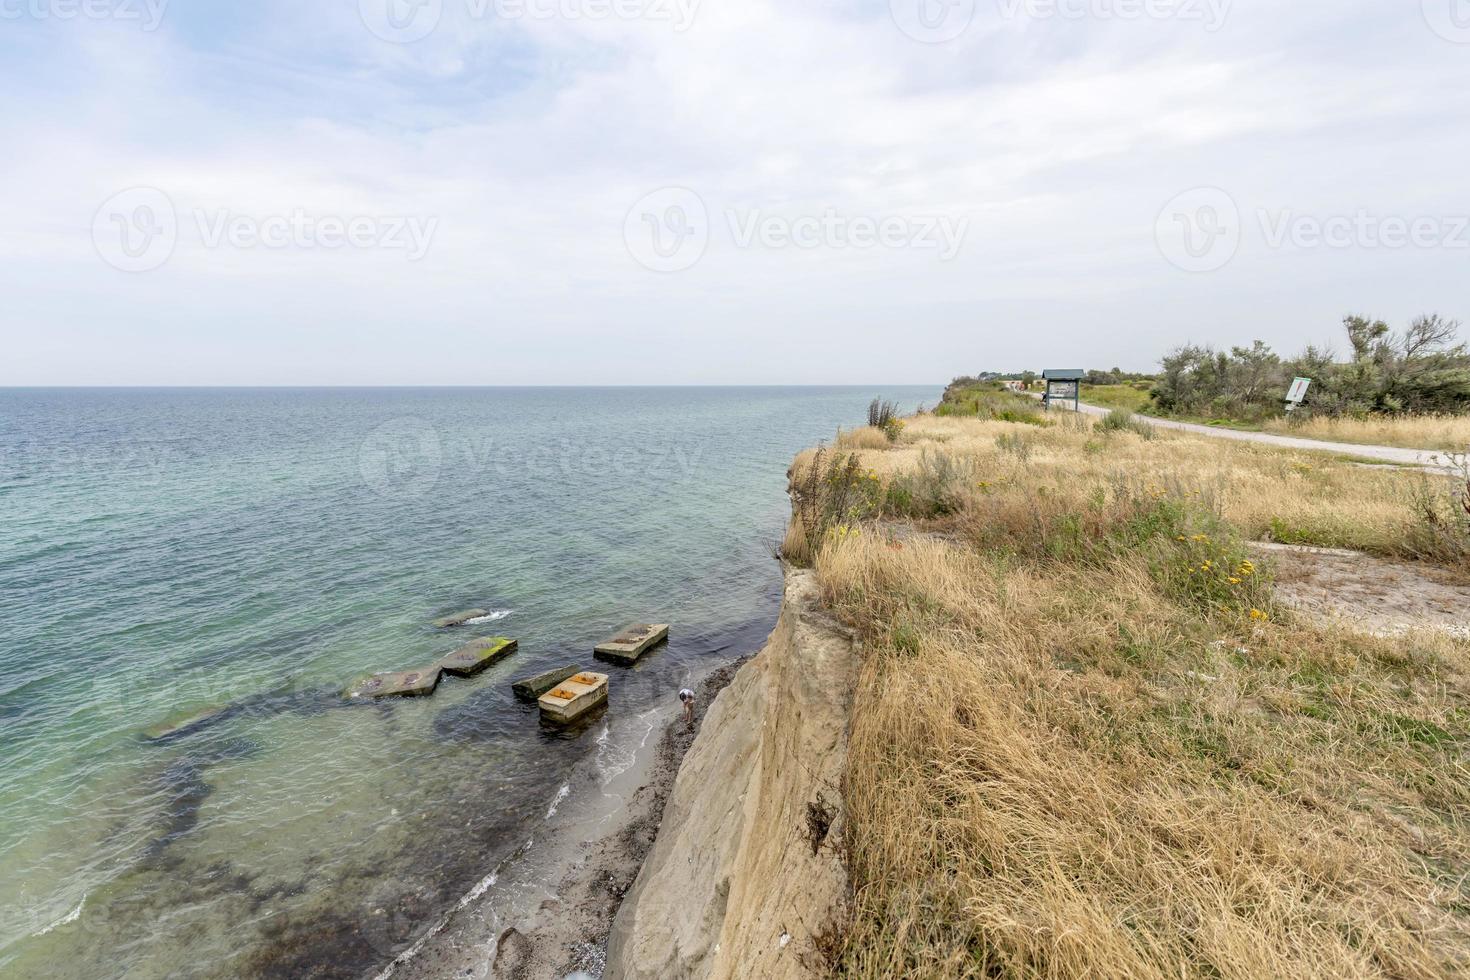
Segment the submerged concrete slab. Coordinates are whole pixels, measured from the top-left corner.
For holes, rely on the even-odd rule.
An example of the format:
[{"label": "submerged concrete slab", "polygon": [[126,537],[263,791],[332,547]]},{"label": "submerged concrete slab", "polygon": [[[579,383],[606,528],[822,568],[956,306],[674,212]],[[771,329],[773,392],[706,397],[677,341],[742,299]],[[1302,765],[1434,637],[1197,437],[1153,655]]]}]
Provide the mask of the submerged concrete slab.
[{"label": "submerged concrete slab", "polygon": [[518,699],[529,702],[534,702],[553,688],[581,672],[580,668],[574,665],[549,671],[515,682],[512,686],[513,692]]},{"label": "submerged concrete slab", "polygon": [[374,699],[392,697],[410,697],[427,696],[433,693],[441,678],[442,672],[440,666],[436,666],[411,671],[383,673],[373,675],[355,683],[345,692],[348,697],[358,699]]},{"label": "submerged concrete slab", "polygon": [[228,706],[219,705],[188,713],[174,716],[168,720],[150,727],[143,732],[144,738],[150,741],[162,741],[189,734],[202,728],[220,716],[227,710]]},{"label": "submerged concrete slab", "polygon": [[489,615],[489,611],[482,609],[470,609],[436,620],[433,625],[437,628],[447,628],[461,626],[471,620],[482,618]]},{"label": "submerged concrete slab", "polygon": [[538,702],[543,720],[560,725],[570,724],[608,701],[609,676],[586,671],[563,682],[539,698]]},{"label": "submerged concrete slab", "polygon": [[461,677],[473,677],[500,660],[515,652],[518,648],[518,640],[498,637],[479,639],[469,644],[441,659],[436,666],[453,675]]},{"label": "submerged concrete slab", "polygon": [[657,624],[653,625],[640,624],[626,627],[618,635],[595,648],[597,658],[627,664],[634,663],[651,648],[667,639],[670,628],[668,624]]}]

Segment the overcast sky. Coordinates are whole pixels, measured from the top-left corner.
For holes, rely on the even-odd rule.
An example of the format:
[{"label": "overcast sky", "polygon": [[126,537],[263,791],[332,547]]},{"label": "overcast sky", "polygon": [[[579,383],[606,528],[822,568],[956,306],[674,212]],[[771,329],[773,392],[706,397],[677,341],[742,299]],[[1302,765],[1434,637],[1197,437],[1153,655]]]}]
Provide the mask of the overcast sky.
[{"label": "overcast sky", "polygon": [[1400,323],[1423,311],[1470,320],[1470,0],[292,0],[0,0],[0,385],[940,383],[961,372],[1058,366],[1151,369],[1164,349],[1185,342],[1338,343],[1342,315],[1358,311]]}]

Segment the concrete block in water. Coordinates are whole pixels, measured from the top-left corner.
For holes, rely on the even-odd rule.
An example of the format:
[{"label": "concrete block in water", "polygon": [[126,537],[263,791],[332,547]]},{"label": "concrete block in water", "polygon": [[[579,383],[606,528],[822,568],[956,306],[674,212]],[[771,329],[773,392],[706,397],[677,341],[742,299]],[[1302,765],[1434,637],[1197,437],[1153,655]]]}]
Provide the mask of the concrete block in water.
[{"label": "concrete block in water", "polygon": [[439,665],[412,671],[375,674],[352,685],[346,693],[349,698],[365,698],[410,697],[427,696],[433,693],[441,679],[442,671]]},{"label": "concrete block in water", "polygon": [[226,706],[214,706],[203,710],[177,716],[146,729],[143,734],[145,739],[156,742],[186,735],[204,727],[228,710]]},{"label": "concrete block in water", "polygon": [[547,672],[515,682],[512,686],[513,692],[518,699],[529,702],[533,702],[558,685],[581,672],[578,666],[569,666]]},{"label": "concrete block in water", "polygon": [[440,660],[436,666],[453,675],[461,677],[473,677],[518,649],[518,640],[504,638],[486,638],[474,641]]},{"label": "concrete block in water", "polygon": [[433,625],[437,628],[447,628],[461,626],[471,620],[485,617],[489,615],[488,610],[478,609],[471,609],[446,617],[436,620]]},{"label": "concrete block in water", "polygon": [[648,625],[639,624],[627,627],[612,639],[595,647],[595,653],[598,658],[625,664],[633,664],[651,648],[667,639],[670,627],[666,624]]},{"label": "concrete block in water", "polygon": [[542,719],[554,724],[565,725],[574,722],[596,708],[606,703],[608,699],[609,676],[603,674],[589,673],[580,673],[558,685],[538,699]]}]

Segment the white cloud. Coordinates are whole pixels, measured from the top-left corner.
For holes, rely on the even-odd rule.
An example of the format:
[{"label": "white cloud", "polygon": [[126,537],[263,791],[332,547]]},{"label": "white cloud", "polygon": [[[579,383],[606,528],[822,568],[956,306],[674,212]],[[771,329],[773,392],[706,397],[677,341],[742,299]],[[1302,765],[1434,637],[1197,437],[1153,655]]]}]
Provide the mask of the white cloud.
[{"label": "white cloud", "polygon": [[[1399,319],[1427,309],[1467,316],[1463,254],[1301,254],[1271,249],[1248,228],[1238,258],[1217,274],[1191,277],[1167,264],[1152,239],[1158,209],[1183,189],[1223,187],[1249,215],[1255,207],[1449,214],[1470,211],[1461,191],[1470,62],[1408,6],[1237,0],[1219,32],[1177,21],[1003,20],[997,0],[982,1],[970,30],[948,45],[921,45],[896,28],[886,2],[849,8],[813,2],[702,0],[686,32],[651,18],[474,19],[467,0],[446,0],[439,29],[414,45],[387,44],[364,28],[354,0],[326,6],[269,4],[224,24],[176,5],[152,35],[105,24],[21,24],[29,55],[0,68],[12,98],[0,111],[8,150],[0,155],[0,283],[12,299],[0,383],[339,383],[596,382],[631,370],[657,381],[938,381],[959,370],[1065,361],[1145,367],[1171,342],[1215,336],[1227,344],[1260,336],[1286,349],[1322,337],[1351,308]],[[439,224],[421,262],[384,249],[209,248],[194,231],[197,213],[265,219],[277,215],[414,217]],[[792,219],[835,212],[847,220],[943,215],[970,226],[957,258],[898,248],[740,248],[727,215],[755,212]],[[118,190],[138,184],[164,189],[180,213],[180,244],[161,270],[130,276],[102,263],[90,238],[94,211]],[[622,231],[633,202],[666,185],[693,188],[710,211],[710,247],[695,267],[671,276],[649,272],[628,253]],[[446,348],[486,351],[495,371],[471,359],[443,357]]]}]

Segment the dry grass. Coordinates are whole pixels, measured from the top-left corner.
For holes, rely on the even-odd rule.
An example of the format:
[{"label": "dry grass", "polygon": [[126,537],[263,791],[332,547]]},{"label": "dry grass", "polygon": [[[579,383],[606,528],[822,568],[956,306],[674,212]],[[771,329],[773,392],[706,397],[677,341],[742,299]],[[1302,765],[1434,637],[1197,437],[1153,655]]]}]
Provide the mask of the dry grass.
[{"label": "dry grass", "polygon": [[[1160,431],[1151,440],[1126,432],[1102,433],[1086,419],[1063,413],[1052,428],[929,416],[912,419],[898,445],[859,453],[863,468],[886,480],[918,470],[925,454],[946,453],[965,462],[975,472],[975,485],[966,488],[967,510],[977,501],[1014,496],[1046,496],[1069,505],[1083,505],[1101,489],[1121,482],[1174,489],[1212,499],[1224,518],[1248,538],[1363,550],[1389,557],[1418,557],[1406,548],[1405,529],[1419,521],[1413,498],[1424,478],[1419,474],[1384,468],[1363,467],[1313,454]],[[811,462],[811,450],[797,457],[797,470]]]},{"label": "dry grass", "polygon": [[1427,415],[1396,417],[1311,417],[1301,421],[1286,419],[1271,420],[1263,427],[1266,431],[1321,440],[1422,449],[1464,452],[1470,448],[1470,415]]},{"label": "dry grass", "polygon": [[874,450],[883,450],[889,447],[890,439],[882,429],[870,426],[849,430],[839,430],[833,446],[839,451]]},{"label": "dry grass", "polygon": [[887,519],[825,538],[813,559],[829,605],[862,632],[867,652],[854,709],[845,797],[853,900],[830,952],[846,975],[868,977],[1451,977],[1470,971],[1470,645],[1434,633],[1379,640],[1298,621],[1272,605],[1268,569],[1242,576],[1236,528],[1250,535],[1287,525],[1341,544],[1394,552],[1411,509],[1402,497],[1412,474],[1383,473],[1200,439],[1016,426],[955,419],[914,419],[899,446],[860,457],[885,487],[913,478],[942,450],[973,469],[973,485],[950,513],[898,526],[890,493]]}]

